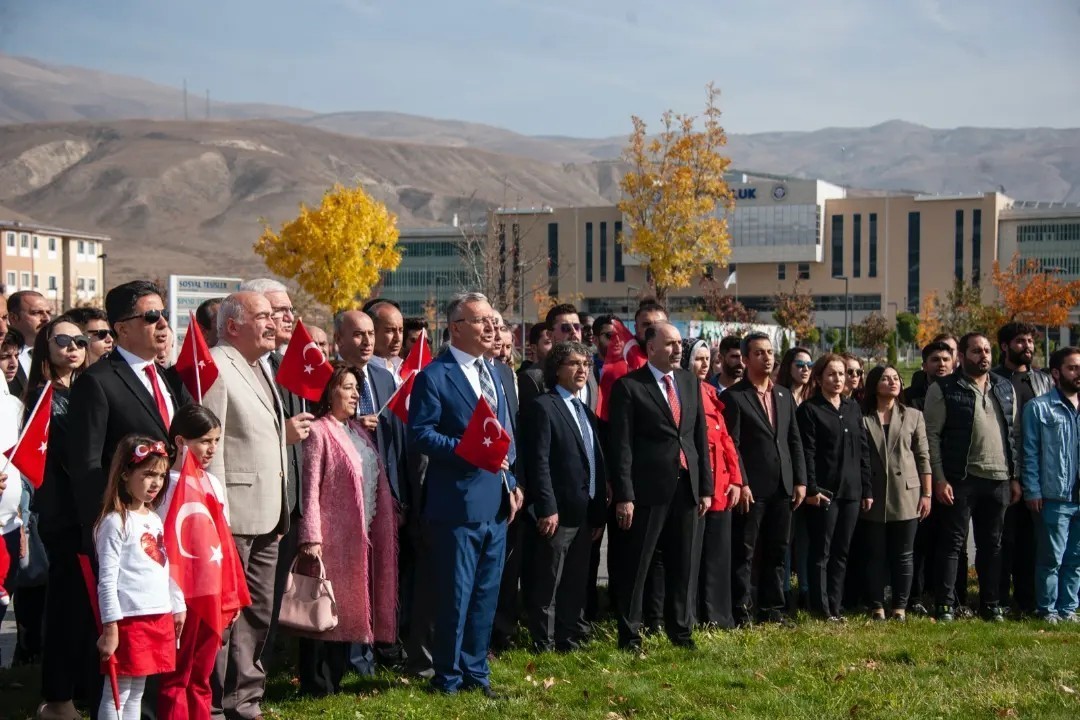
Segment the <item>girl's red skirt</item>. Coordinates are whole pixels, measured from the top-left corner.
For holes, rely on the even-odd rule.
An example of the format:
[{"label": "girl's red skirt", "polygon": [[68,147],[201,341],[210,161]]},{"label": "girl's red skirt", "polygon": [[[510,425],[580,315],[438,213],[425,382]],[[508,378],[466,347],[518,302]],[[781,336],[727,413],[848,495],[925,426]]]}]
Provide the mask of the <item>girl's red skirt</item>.
[{"label": "girl's red skirt", "polygon": [[[121,619],[118,623],[119,643],[115,653],[117,664],[117,674],[123,676],[140,677],[170,672],[175,669],[177,640],[172,613],[154,615],[138,616]],[[108,674],[108,663],[102,663],[101,669],[103,674]]]}]

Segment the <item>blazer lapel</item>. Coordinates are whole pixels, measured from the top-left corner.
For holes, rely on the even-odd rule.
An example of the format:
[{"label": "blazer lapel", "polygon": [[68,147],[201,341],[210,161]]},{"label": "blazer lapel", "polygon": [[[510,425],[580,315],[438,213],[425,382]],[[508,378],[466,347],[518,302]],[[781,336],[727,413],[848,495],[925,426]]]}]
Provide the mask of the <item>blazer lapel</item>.
[{"label": "blazer lapel", "polygon": [[671,422],[674,427],[675,424],[674,417],[666,399],[660,389],[659,385],[651,371],[647,365],[645,369],[646,377],[646,388],[648,393],[661,409],[664,414]]},{"label": "blazer lapel", "polygon": [[577,422],[573,417],[562,396],[557,393],[550,394],[552,402],[555,404],[557,412],[563,419],[572,435],[574,436],[582,453],[586,455],[586,449]]},{"label": "blazer lapel", "polygon": [[743,394],[745,398],[746,403],[750,404],[760,422],[775,435],[776,429],[769,420],[768,416],[758,397],[755,386],[750,385]]},{"label": "blazer lapel", "polygon": [[452,385],[454,385],[467,403],[471,406],[475,405],[479,398],[473,390],[464,373],[457,361],[451,353],[447,351],[445,362],[449,365],[447,373]]},{"label": "blazer lapel", "polygon": [[894,411],[890,426],[888,436],[886,439],[886,445],[889,451],[895,448],[898,441],[902,434],[903,426],[909,416],[899,404],[894,407]]},{"label": "blazer lapel", "polygon": [[597,381],[592,371],[588,375],[587,383],[588,393],[588,406],[589,410],[595,413],[598,401],[598,396],[599,390]]},{"label": "blazer lapel", "polygon": [[225,345],[226,353],[237,372],[249,386],[260,401],[271,415],[277,418],[277,413],[272,405],[270,400],[254,376],[254,372],[262,372],[261,360],[253,368],[233,347]]},{"label": "blazer lapel", "polygon": [[[888,441],[883,432],[883,428],[875,412],[864,425],[873,443],[874,450],[879,456],[884,467],[888,469]],[[890,432],[890,436],[894,433]]]},{"label": "blazer lapel", "polygon": [[[128,388],[167,436],[168,432],[154,399],[138,377],[133,369],[118,352],[112,355],[113,369]],[[158,379],[163,386],[168,385],[162,379]],[[178,407],[174,402],[174,411]]]}]

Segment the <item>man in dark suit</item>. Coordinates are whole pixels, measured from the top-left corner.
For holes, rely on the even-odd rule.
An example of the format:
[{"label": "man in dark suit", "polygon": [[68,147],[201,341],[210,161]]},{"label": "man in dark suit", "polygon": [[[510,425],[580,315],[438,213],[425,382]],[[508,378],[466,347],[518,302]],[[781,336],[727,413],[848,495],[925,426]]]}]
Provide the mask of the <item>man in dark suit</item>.
[{"label": "man in dark suit", "polygon": [[510,423],[505,391],[483,356],[492,347],[496,325],[491,306],[481,293],[469,293],[457,297],[448,305],[447,318],[451,336],[450,346],[416,377],[411,400],[408,437],[417,450],[430,458],[426,479],[425,517],[429,523],[434,574],[434,589],[439,599],[432,652],[435,674],[431,685],[436,691],[452,694],[461,689],[477,689],[491,697],[487,654],[505,555],[506,522],[513,519],[523,500],[510,469],[517,453],[513,443],[499,473],[488,472],[466,462],[454,452],[481,397],[485,399],[505,429]]},{"label": "man in dark suit", "polygon": [[14,396],[21,398],[25,389],[31,365],[31,352],[36,340],[37,334],[51,319],[51,311],[45,298],[39,292],[27,290],[13,293],[7,300],[8,324],[22,334],[25,344],[18,355],[19,365],[15,379],[8,384],[10,393]]},{"label": "man in dark suit", "polygon": [[[92,531],[101,510],[108,472],[115,449],[125,435],[136,433],[164,441],[168,441],[168,428],[177,408],[190,402],[191,398],[183,388],[176,394],[158,373],[155,357],[166,345],[168,338],[168,320],[164,305],[164,292],[151,282],[135,281],[113,288],[106,296],[105,305],[110,325],[116,335],[116,346],[109,356],[87,368],[76,380],[72,389],[69,408],[68,471],[82,536],[48,538],[42,534],[50,560],[50,591],[47,597],[60,605],[53,611],[46,607],[46,617],[75,616],[82,611],[73,605],[87,596],[76,555],[86,551],[93,557]],[[72,636],[59,647],[44,649],[45,657],[51,652],[63,655],[73,652],[68,645],[83,638],[72,630]],[[43,691],[46,702],[65,699],[52,697],[47,686]],[[91,686],[94,693],[100,692],[100,680],[96,678]],[[148,701],[145,705],[152,711],[154,704]],[[91,622],[88,611],[85,620]]]},{"label": "man in dark suit", "polygon": [[699,383],[695,376],[679,367],[681,339],[678,329],[667,323],[655,323],[645,333],[648,364],[620,378],[613,386],[609,419],[613,493],[619,530],[610,541],[623,545],[618,554],[621,559],[618,611],[619,647],[637,652],[641,646],[642,607],[645,585],[654,552],[659,547],[665,557],[665,630],[673,645],[694,648],[691,632],[691,584],[698,577],[690,561],[699,519],[710,508],[713,480],[708,458],[707,433]]},{"label": "man in dark suit", "polygon": [[[764,333],[751,333],[742,340],[742,353],[746,371],[744,377],[723,393],[724,419],[739,455],[745,488],[732,523],[732,603],[737,624],[745,625],[751,622],[752,593],[751,574],[756,550],[760,556],[757,609],[759,621],[787,622],[784,613],[784,563],[788,545],[792,514],[805,498],[806,469],[800,434],[795,415],[796,406],[790,392],[774,386],[770,378],[775,360],[771,340]],[[741,458],[751,458],[752,464],[746,465]]]},{"label": "man in dark suit", "polygon": [[536,398],[531,409],[531,433],[522,440],[523,451],[528,455],[529,478],[526,485],[527,521],[535,519],[537,526],[533,563],[532,591],[529,600],[530,629],[534,651],[572,651],[588,638],[590,627],[584,616],[591,542],[603,527],[607,497],[606,467],[597,429],[597,418],[576,396],[591,374],[590,350],[583,344],[575,342],[557,343],[545,360],[545,382],[552,390]]},{"label": "man in dark suit", "polygon": [[[576,307],[571,304],[559,304],[548,311],[544,324],[548,330],[553,344],[561,342],[582,342],[582,327]],[[543,363],[538,363],[518,373],[520,407],[524,409],[529,406],[532,400],[547,391],[544,380]],[[595,413],[598,396],[597,378],[591,375],[588,382],[579,394],[580,398],[591,411]]]}]

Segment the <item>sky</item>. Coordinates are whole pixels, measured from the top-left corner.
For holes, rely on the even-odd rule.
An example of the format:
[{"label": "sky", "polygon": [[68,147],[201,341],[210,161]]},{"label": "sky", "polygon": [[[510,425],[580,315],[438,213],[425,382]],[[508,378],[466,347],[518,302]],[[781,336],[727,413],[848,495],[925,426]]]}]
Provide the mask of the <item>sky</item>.
[{"label": "sky", "polygon": [[741,133],[872,125],[896,118],[934,127],[1080,127],[1080,0],[603,0],[0,0],[0,52],[140,77],[178,88],[185,78],[194,93],[209,88],[214,99],[291,105],[321,112],[381,110],[484,123],[529,134],[604,137],[628,134],[632,114],[654,125],[665,109],[698,114],[703,106],[707,82],[717,83],[727,131]]}]

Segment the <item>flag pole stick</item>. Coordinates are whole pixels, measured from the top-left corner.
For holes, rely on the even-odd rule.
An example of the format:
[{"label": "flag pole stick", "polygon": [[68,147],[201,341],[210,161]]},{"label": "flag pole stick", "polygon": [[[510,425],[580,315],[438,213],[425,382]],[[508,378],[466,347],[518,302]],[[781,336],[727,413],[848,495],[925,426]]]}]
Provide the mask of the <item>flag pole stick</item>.
[{"label": "flag pole stick", "polygon": [[15,444],[5,455],[5,462],[2,468],[0,468],[0,472],[6,473],[11,464],[11,459],[16,454],[24,439],[27,431],[31,423],[30,422],[35,416],[41,404],[48,392],[49,386],[47,385],[36,402],[32,411],[27,417],[27,422],[25,423]]},{"label": "flag pole stick", "polygon": [[[199,365],[198,350],[193,336],[192,341],[193,364],[195,373],[197,392],[197,404],[203,405],[203,395],[201,385],[201,374]],[[191,326],[196,322],[195,317],[193,312],[189,311],[190,318],[189,323],[188,332],[191,332]]]},{"label": "flag pole stick", "polygon": [[381,415],[383,412],[393,400],[408,380],[411,375],[416,374],[417,370],[414,370],[406,377],[404,382],[396,388],[394,392],[375,414],[377,416]]}]

